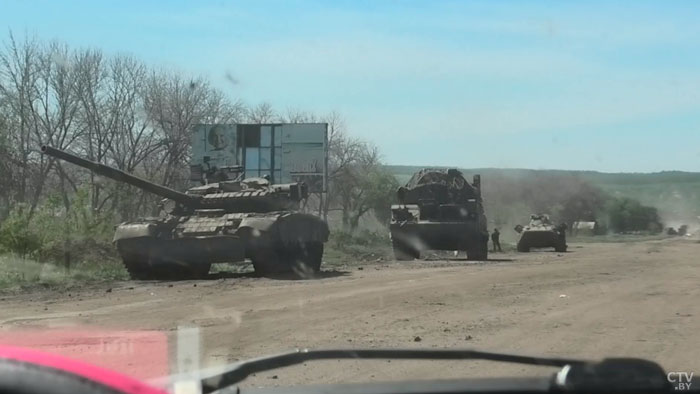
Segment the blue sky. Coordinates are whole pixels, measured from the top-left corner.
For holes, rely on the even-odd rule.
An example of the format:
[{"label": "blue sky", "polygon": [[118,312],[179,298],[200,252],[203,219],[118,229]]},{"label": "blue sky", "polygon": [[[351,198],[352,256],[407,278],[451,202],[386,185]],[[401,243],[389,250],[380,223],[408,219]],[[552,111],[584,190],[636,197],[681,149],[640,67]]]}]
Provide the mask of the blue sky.
[{"label": "blue sky", "polygon": [[131,53],[152,64],[207,76],[230,96],[254,104],[266,100],[282,112],[289,108],[324,113],[335,110],[344,114],[350,132],[380,146],[386,163],[470,167],[548,168],[635,172],[670,170],[700,171],[700,2],[656,2],[454,1],[38,1],[0,0],[0,24],[20,36],[26,32],[44,39],[58,39],[76,47],[99,47],[109,53]]}]

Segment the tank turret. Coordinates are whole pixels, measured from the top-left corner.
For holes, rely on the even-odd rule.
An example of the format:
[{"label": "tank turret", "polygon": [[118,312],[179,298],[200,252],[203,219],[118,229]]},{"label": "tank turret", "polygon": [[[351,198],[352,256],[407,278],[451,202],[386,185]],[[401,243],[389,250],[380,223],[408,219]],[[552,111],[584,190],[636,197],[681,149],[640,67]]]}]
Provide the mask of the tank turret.
[{"label": "tank turret", "polygon": [[71,163],[90,170],[98,175],[131,185],[164,198],[172,200],[181,205],[181,211],[189,211],[199,209],[222,209],[227,212],[268,212],[298,208],[298,203],[308,197],[308,189],[304,183],[270,184],[266,178],[252,178],[241,180],[215,182],[191,188],[185,193],[154,183],[112,167],[85,159],[64,151],[48,146],[42,146],[41,151],[45,154]]}]

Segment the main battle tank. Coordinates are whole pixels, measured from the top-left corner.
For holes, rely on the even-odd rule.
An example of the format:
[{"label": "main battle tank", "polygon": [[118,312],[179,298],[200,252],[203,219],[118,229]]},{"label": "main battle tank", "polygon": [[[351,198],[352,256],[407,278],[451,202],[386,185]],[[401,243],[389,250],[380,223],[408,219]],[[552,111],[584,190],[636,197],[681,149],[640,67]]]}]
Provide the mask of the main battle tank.
[{"label": "main battle tank", "polygon": [[406,260],[420,257],[420,253],[425,250],[466,250],[468,260],[486,260],[488,252],[488,233],[480,189],[480,176],[475,174],[472,184],[465,180],[461,172],[455,169],[444,170],[432,169],[423,169],[413,175],[406,185],[400,188],[397,193],[399,204],[392,206],[392,217],[390,225],[392,244],[396,260]]},{"label": "main battle tank", "polygon": [[117,225],[114,242],[127,270],[133,279],[170,279],[206,276],[212,263],[242,261],[248,257],[252,262],[256,273],[263,275],[287,272],[302,274],[313,273],[320,269],[324,244],[328,240],[329,230],[327,223],[316,216],[298,212],[299,202],[309,194],[304,183],[270,184],[267,179],[259,178],[212,183],[192,188],[184,193],[153,183],[111,167],[84,159],[48,146],[42,146],[43,153],[91,170],[96,174],[129,184],[165,198],[162,203],[162,215],[157,218],[145,218]]},{"label": "main battle tank", "polygon": [[554,225],[548,216],[543,214],[538,215],[532,214],[528,226],[517,225],[514,230],[520,234],[516,249],[520,252],[529,252],[531,248],[539,248],[554,247],[556,252],[566,252],[567,248],[566,239],[566,224]]}]

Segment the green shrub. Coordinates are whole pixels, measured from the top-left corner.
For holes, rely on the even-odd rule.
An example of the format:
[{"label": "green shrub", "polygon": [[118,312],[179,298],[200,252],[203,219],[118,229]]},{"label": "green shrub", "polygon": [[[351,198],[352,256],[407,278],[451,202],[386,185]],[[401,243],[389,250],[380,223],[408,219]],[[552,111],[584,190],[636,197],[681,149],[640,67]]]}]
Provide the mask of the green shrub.
[{"label": "green shrub", "polygon": [[86,284],[110,282],[118,280],[128,280],[128,274],[120,262],[110,261],[78,261],[70,271],[58,265],[50,263],[41,263],[35,260],[12,254],[0,255],[0,291],[11,289],[28,288],[37,287],[63,289]]},{"label": "green shrub", "polygon": [[333,231],[328,242],[324,259],[328,260],[349,261],[367,261],[381,259],[391,259],[393,255],[388,231],[384,232],[375,232],[367,230],[361,230],[353,233],[342,231]]},{"label": "green shrub", "polygon": [[0,249],[5,252],[14,253],[23,257],[29,257],[42,261],[62,262],[68,253],[72,260],[85,260],[91,257],[102,259],[114,257],[111,241],[114,219],[111,215],[91,208],[88,189],[79,189],[72,200],[69,209],[65,208],[64,204],[59,195],[50,195],[39,205],[31,216],[27,205],[17,204],[0,227]]},{"label": "green shrub", "polygon": [[10,252],[15,253],[23,257],[35,255],[40,249],[42,245],[40,236],[31,228],[29,210],[25,204],[17,204],[0,227],[0,249],[5,252]]},{"label": "green shrub", "polygon": [[629,198],[615,198],[608,205],[608,225],[611,230],[618,233],[631,232],[647,232],[653,234],[659,233],[663,228],[657,209],[653,207],[642,205],[639,201]]}]

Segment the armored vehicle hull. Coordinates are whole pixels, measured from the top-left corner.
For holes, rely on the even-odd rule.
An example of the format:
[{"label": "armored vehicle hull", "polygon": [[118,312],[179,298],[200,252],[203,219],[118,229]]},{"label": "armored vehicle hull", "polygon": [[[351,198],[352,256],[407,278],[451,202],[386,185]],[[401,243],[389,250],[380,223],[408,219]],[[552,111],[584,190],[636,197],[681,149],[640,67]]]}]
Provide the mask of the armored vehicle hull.
[{"label": "armored vehicle hull", "polygon": [[133,279],[172,279],[205,277],[213,263],[240,262],[247,258],[251,260],[256,273],[263,275],[291,272],[302,275],[311,274],[320,269],[324,247],[329,235],[328,223],[313,215],[298,212],[299,201],[307,196],[304,184],[270,185],[266,179],[255,178],[239,181],[213,183],[189,189],[186,194],[154,184],[114,168],[86,160],[50,147],[41,147],[44,153],[89,169],[100,175],[130,184],[166,198],[161,206],[163,214],[156,218],[145,218],[120,224],[115,231],[114,242],[127,270]]},{"label": "armored vehicle hull", "polygon": [[240,262],[247,258],[251,260],[257,273],[266,275],[289,272],[305,275],[319,271],[323,253],[323,246],[328,237],[328,228],[325,222],[313,215],[291,212],[227,214],[211,218],[197,216],[183,217],[175,224],[158,219],[147,219],[122,224],[117,227],[114,242],[132,279],[172,279],[203,276],[208,273],[212,263],[227,263]]},{"label": "armored vehicle hull", "polygon": [[408,260],[420,257],[421,252],[428,250],[466,250],[468,260],[485,260],[488,256],[488,234],[480,190],[480,177],[476,175],[473,183],[469,184],[458,170],[438,170],[424,169],[415,174],[407,184],[397,192],[400,204],[392,206],[392,218],[390,229],[393,248],[396,260]]},{"label": "armored vehicle hull", "polygon": [[529,252],[531,248],[546,248],[553,247],[558,252],[566,252],[567,246],[565,236],[566,227],[562,225],[555,225],[551,223],[547,215],[531,215],[531,219],[528,226],[516,226],[515,230],[520,234],[517,245],[518,252]]},{"label": "armored vehicle hull", "polygon": [[440,223],[424,221],[403,224],[393,223],[389,226],[396,260],[419,259],[421,251],[430,250],[459,250],[466,251],[468,260],[486,260],[488,255],[487,244],[485,236],[479,228],[477,223]]}]

